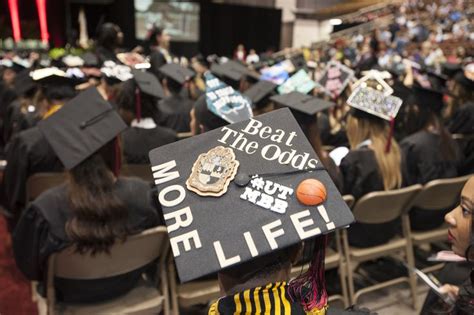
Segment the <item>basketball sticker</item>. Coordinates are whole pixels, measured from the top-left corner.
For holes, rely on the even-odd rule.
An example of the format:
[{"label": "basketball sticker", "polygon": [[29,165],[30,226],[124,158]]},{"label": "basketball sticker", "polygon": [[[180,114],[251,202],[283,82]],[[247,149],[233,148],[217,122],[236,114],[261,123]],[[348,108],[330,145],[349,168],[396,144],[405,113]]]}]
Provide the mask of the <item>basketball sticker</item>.
[{"label": "basketball sticker", "polygon": [[301,182],[298,186],[296,190],[296,196],[299,202],[304,205],[311,206],[315,206],[321,204],[325,201],[327,196],[327,192],[325,186],[319,181],[315,179],[306,179]]}]

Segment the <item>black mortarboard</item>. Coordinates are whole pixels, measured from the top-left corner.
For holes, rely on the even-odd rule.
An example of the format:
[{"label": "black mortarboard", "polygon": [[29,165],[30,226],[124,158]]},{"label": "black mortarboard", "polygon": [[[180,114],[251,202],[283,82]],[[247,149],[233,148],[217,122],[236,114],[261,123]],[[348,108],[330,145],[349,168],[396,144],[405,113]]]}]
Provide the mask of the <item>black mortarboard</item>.
[{"label": "black mortarboard", "polygon": [[217,76],[223,80],[231,80],[237,82],[239,82],[242,77],[242,74],[234,69],[230,68],[226,68],[222,65],[221,64],[213,63],[210,68],[210,71]]},{"label": "black mortarboard", "polygon": [[13,61],[9,59],[2,59],[0,62],[0,66],[10,69],[17,73],[18,73],[28,68],[21,63]]},{"label": "black mortarboard", "polygon": [[442,65],[442,73],[449,78],[453,78],[459,71],[462,71],[462,65],[458,63],[451,63],[447,62],[443,64]]},{"label": "black mortarboard", "polygon": [[441,112],[444,105],[443,100],[443,93],[439,91],[431,89],[424,88],[415,85],[413,89],[416,104],[437,113]]},{"label": "black mortarboard", "polygon": [[161,99],[165,98],[165,94],[163,88],[157,78],[153,74],[146,72],[138,70],[132,70],[132,73],[139,89],[143,93],[153,97]]},{"label": "black mortarboard", "polygon": [[162,74],[178,83],[182,85],[186,82],[193,78],[195,74],[195,72],[189,69],[173,63],[169,63],[162,66],[159,70]]},{"label": "black mortarboard", "polygon": [[[221,75],[225,77],[235,81],[239,81],[244,78],[253,79],[251,80],[258,81],[260,76],[252,71],[244,65],[234,60],[230,60],[222,64],[221,64],[217,71],[221,73]],[[219,75],[218,73],[215,74]],[[212,72],[212,67],[211,70]]]},{"label": "black mortarboard", "polygon": [[[463,86],[469,90],[474,90],[474,80],[470,79],[470,78],[474,77],[474,63],[472,63],[467,65],[462,69],[455,74],[454,79],[455,81]],[[468,73],[469,77],[465,74]]]},{"label": "black mortarboard", "polygon": [[[313,149],[288,109],[281,109],[230,125],[184,140],[154,149],[150,153],[151,168],[158,193],[158,200],[161,204],[179,277],[183,283],[254,259],[349,225],[354,221],[353,216]],[[254,266],[257,270],[266,266]]]},{"label": "black mortarboard", "polygon": [[127,128],[127,126],[119,115],[107,101],[105,101],[96,88],[90,88],[76,96],[50,117],[39,122],[38,126],[41,131],[67,170],[70,170],[98,151],[99,149],[112,140],[121,132]]},{"label": "black mortarboard", "polygon": [[61,70],[56,67],[50,67],[48,68],[44,68],[32,71],[30,73],[31,78],[36,82],[44,86],[51,86],[64,85],[73,86],[79,83],[79,80],[76,78],[67,76],[65,71]]},{"label": "black mortarboard", "polygon": [[271,100],[276,103],[282,105],[306,115],[314,115],[321,111],[329,108],[335,105],[335,103],[295,91],[287,94],[272,96]]},{"label": "black mortarboard", "polygon": [[276,89],[277,85],[269,81],[261,80],[252,86],[243,93],[243,95],[250,99],[255,107],[259,107],[264,105],[266,99],[274,94]]},{"label": "black mortarboard", "polygon": [[25,69],[25,70],[17,74],[14,81],[14,87],[15,91],[17,94],[22,96],[27,94],[31,91],[32,91],[37,87],[37,83],[32,79],[30,75],[30,71]]}]

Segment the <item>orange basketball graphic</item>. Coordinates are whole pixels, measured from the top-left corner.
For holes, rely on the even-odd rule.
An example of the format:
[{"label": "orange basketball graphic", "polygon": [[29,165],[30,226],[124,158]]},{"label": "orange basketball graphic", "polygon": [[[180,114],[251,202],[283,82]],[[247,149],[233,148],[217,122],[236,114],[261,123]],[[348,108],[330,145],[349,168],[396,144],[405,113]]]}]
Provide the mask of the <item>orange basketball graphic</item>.
[{"label": "orange basketball graphic", "polygon": [[296,190],[296,195],[299,202],[305,205],[312,206],[318,205],[322,203],[326,200],[327,194],[325,186],[319,181],[315,179],[306,179],[301,182],[298,186]]}]

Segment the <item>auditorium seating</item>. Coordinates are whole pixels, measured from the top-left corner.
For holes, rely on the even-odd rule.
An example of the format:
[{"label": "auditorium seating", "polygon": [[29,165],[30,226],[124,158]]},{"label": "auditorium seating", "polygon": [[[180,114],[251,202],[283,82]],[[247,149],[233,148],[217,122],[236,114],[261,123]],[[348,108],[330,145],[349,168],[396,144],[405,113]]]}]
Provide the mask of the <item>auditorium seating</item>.
[{"label": "auditorium seating", "polygon": [[[373,291],[404,282],[409,283],[413,299],[413,307],[416,308],[416,276],[411,271],[408,277],[402,277],[383,282],[355,291],[353,264],[357,264],[390,255],[398,254],[402,253],[404,258],[403,262],[414,268],[414,257],[412,247],[408,237],[408,231],[403,231],[402,237],[396,237],[385,244],[368,248],[357,248],[349,246],[347,230],[343,230],[343,245],[345,257],[348,267],[347,271],[350,303],[355,304],[361,295]],[[420,184],[404,188],[390,191],[371,192],[358,200],[353,209],[353,213],[357,222],[368,224],[380,224],[390,222],[401,217],[405,210],[416,195],[423,188]]]},{"label": "auditorium seating", "polygon": [[[446,210],[448,211],[453,208],[458,201],[460,193],[464,185],[471,176],[472,175],[447,179],[440,179],[431,181],[424,185],[422,190],[417,194],[413,202],[413,206],[418,208],[430,210]],[[447,227],[444,223],[441,227],[428,231],[414,231],[410,229],[408,217],[410,213],[405,213],[403,223],[405,225],[414,246],[415,245],[428,244],[440,241],[447,240]],[[445,264],[438,264],[423,269],[424,272],[430,272],[442,268]]]},{"label": "auditorium seating", "polygon": [[[110,250],[110,254],[102,253],[91,255],[84,255],[77,253],[72,246],[50,256],[48,263],[47,284],[47,294],[46,301],[42,298],[38,297],[39,309],[44,314],[78,314],[158,314],[163,310],[165,315],[169,315],[169,308],[168,285],[165,266],[169,245],[166,228],[161,226],[152,228],[130,237],[124,242],[117,242]],[[138,286],[125,295],[113,300],[94,304],[81,304],[73,305],[55,302],[54,278],[59,277],[66,279],[82,280],[112,277],[132,271],[152,263],[158,259],[157,272],[159,283],[149,284],[143,280]]]}]

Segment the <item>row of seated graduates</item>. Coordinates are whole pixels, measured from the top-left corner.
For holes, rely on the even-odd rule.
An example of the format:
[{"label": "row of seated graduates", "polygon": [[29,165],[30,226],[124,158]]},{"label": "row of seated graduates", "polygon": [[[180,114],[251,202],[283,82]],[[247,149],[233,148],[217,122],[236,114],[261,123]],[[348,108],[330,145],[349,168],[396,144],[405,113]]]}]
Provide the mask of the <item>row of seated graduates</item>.
[{"label": "row of seated graduates", "polygon": [[[390,178],[386,178],[381,174],[386,174],[378,168],[379,162],[377,156],[385,152],[376,152],[377,146],[358,146],[362,141],[348,139],[341,141],[341,133],[337,135],[339,143],[327,141],[332,144],[343,144],[348,141],[352,150],[343,160],[338,171],[321,147],[317,147],[318,140],[312,141],[319,155],[332,171],[335,182],[339,182],[341,191],[359,197],[371,191],[396,188],[403,185],[415,183],[425,183],[431,179],[451,177],[471,172],[472,165],[459,164],[468,161],[460,157],[460,152],[455,152],[454,158],[445,158],[443,150],[451,146],[457,151],[455,144],[447,137],[442,143],[442,133],[441,112],[443,108],[442,93],[430,93],[431,98],[426,98],[427,94],[420,93],[405,86],[400,86],[400,91],[395,93],[406,100],[401,114],[398,118],[395,138],[400,140],[401,151],[394,149],[388,154],[400,155],[392,160],[399,161],[403,181],[390,186]],[[7,146],[7,165],[6,176],[11,168],[24,157],[28,157],[26,170],[33,171],[25,176],[23,182],[17,176],[22,172],[12,171],[13,176],[20,185],[25,185],[26,178],[35,172],[58,171],[64,168],[39,131],[32,127],[15,135]],[[98,90],[117,106],[125,120],[132,126],[129,130],[143,129],[150,121],[147,116],[159,115],[158,106],[149,106],[146,92],[141,93],[141,113],[137,113],[137,102],[136,91],[139,83],[129,79],[124,82],[116,78],[103,76],[98,86]],[[346,121],[340,121],[348,135],[356,133],[350,131],[351,126],[356,126],[356,130],[363,133],[361,140],[369,139],[374,143],[380,142],[377,137],[389,138],[389,129],[386,124],[357,114],[344,108],[337,109],[348,112]],[[200,96],[196,101],[193,108],[187,107],[188,115],[181,115],[187,122],[180,121],[181,125],[191,124],[188,130],[198,133],[225,125],[224,121],[207,110],[204,96]],[[56,81],[44,82],[41,87],[44,91],[51,90],[44,93],[47,102],[49,97],[49,106],[42,110],[44,116],[50,116],[61,103],[72,97],[71,83],[63,79]],[[224,81],[235,88],[244,91],[255,81],[250,74],[235,66],[230,69],[215,72]],[[452,132],[461,133],[471,133],[468,112],[472,112],[471,98],[459,108],[446,123]],[[468,95],[470,82],[460,68],[449,74],[452,79],[446,84],[455,84],[453,90],[462,95]],[[330,137],[334,135],[325,123],[332,113],[319,113],[318,120],[314,119],[310,122],[311,128],[319,124],[319,132]],[[258,101],[256,114],[271,110],[275,105],[268,102],[268,97]],[[420,223],[429,222],[439,226],[442,213],[437,219],[420,219]],[[363,241],[354,241],[358,237],[352,236],[352,244],[358,246],[369,246]],[[385,227],[378,231],[383,238],[392,236]],[[421,126],[412,130],[407,127],[410,121],[418,122]],[[9,152],[16,152],[14,148],[29,149],[11,157]],[[44,163],[40,170],[34,170],[35,163]],[[241,77],[236,80],[235,67],[241,71]],[[170,135],[187,129],[168,130]],[[161,118],[152,117],[157,128]],[[356,228],[352,227],[349,235],[357,235]],[[363,123],[373,127],[363,132]],[[397,147],[396,141],[392,140],[392,149]],[[309,137],[319,137],[314,131]],[[152,95],[151,102],[155,102],[157,97]],[[179,91],[180,97],[188,91]],[[161,119],[161,128],[167,127]],[[343,95],[338,102],[344,103]],[[115,100],[110,99],[109,95],[114,95]],[[411,133],[404,136],[401,131]],[[423,124],[421,118],[427,118]],[[350,95],[349,89],[344,94]],[[166,89],[167,83],[162,80]],[[374,125],[383,126],[377,129]],[[125,157],[127,149],[124,145]],[[138,152],[135,147],[132,152]]]}]

